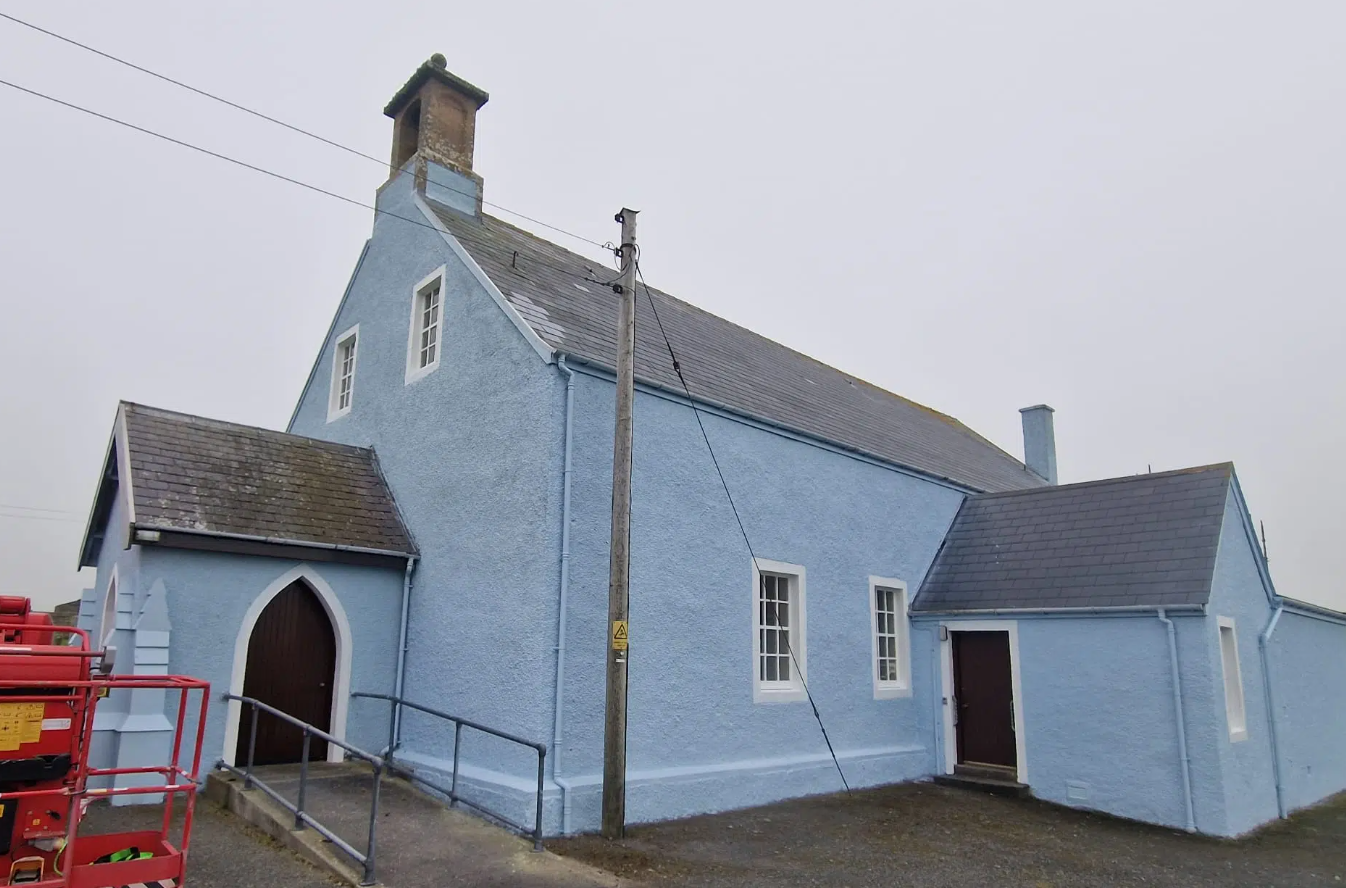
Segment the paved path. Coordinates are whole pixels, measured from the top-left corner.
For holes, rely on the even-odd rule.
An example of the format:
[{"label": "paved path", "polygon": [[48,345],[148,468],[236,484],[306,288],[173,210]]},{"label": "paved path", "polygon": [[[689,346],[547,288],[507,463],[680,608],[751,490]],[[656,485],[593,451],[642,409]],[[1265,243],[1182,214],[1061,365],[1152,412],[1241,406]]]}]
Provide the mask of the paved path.
[{"label": "paved path", "polygon": [[929,888],[1086,888],[1291,888],[1346,885],[1346,795],[1240,841],[1219,841],[1049,805],[1029,799],[1009,799],[930,784],[906,784],[872,790],[795,800],[759,808],[632,828],[625,841],[613,844],[592,836],[547,842],[550,849],[653,886],[695,886],[699,888],[829,886]]},{"label": "paved path", "polygon": [[[384,779],[381,790],[375,876],[387,888],[438,888],[452,886],[480,886],[484,888],[615,888],[620,880],[581,863],[534,850],[530,842],[462,811],[449,809],[397,779]],[[362,852],[366,849],[372,778],[366,767],[350,763],[342,765],[311,764],[305,807],[312,816]],[[298,797],[298,766],[286,765],[257,769],[262,779],[293,803]],[[284,814],[287,829],[293,819]]]}]

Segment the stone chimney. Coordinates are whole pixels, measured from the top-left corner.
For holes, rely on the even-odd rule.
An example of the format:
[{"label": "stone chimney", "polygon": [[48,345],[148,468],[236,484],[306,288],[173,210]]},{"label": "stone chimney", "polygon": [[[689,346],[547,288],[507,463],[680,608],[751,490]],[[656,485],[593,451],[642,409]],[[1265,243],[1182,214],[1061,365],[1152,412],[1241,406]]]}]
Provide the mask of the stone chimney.
[{"label": "stone chimney", "polygon": [[1052,485],[1058,484],[1055,442],[1054,437],[1053,408],[1044,404],[1021,409],[1024,443],[1025,465]]},{"label": "stone chimney", "polygon": [[[421,65],[385,107],[384,113],[394,121],[390,177],[411,166],[415,174],[418,188],[429,196],[465,212],[479,213],[482,181],[473,170],[476,113],[490,98],[486,92],[447,71],[445,57],[437,53]],[[475,194],[474,201],[462,192]]]}]

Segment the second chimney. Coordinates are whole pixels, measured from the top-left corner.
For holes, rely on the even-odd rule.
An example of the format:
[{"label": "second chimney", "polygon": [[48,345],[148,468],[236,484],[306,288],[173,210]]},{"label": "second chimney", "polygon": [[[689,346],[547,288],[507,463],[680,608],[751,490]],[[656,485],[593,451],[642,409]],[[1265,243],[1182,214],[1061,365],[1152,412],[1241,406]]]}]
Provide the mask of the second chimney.
[{"label": "second chimney", "polygon": [[1025,463],[1028,468],[1052,485],[1058,484],[1055,442],[1054,437],[1053,408],[1044,404],[1021,409],[1024,444]]}]

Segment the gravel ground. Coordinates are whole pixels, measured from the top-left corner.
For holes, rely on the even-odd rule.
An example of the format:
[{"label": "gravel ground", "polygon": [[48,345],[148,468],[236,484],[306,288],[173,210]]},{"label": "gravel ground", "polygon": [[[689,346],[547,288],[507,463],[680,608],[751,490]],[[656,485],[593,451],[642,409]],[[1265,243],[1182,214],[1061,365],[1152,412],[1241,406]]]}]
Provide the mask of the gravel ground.
[{"label": "gravel ground", "polygon": [[1001,798],[932,784],[905,784],[878,789],[789,801],[765,807],[633,828],[620,844],[589,836],[548,842],[549,849],[611,871],[628,880],[653,886],[756,886],[912,886],[1005,886],[1009,888],[1075,888],[1079,886],[1170,886],[1186,888],[1284,888],[1341,885],[1346,878],[1346,795],[1240,841],[1215,840],[1026,800]]},{"label": "gravel ground", "polygon": [[[237,818],[203,800],[197,804],[185,881],[186,888],[331,888],[342,885]],[[114,808],[106,805],[90,807],[81,826],[81,834],[158,829],[162,820],[162,808],[155,806],[130,806]],[[170,836],[178,841],[176,828]]]}]

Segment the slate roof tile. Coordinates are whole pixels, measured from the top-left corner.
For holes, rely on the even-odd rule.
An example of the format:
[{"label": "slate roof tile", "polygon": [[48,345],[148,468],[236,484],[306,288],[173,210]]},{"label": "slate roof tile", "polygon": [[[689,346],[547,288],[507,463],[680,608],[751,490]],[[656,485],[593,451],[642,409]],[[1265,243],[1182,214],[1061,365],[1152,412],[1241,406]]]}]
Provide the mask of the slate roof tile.
[{"label": "slate roof tile", "polygon": [[1033,490],[970,496],[962,506],[912,606],[913,612],[1064,607],[1173,606],[1203,604],[1208,600],[1225,507],[1232,476],[1232,464],[1225,464]]},{"label": "slate roof tile", "polygon": [[416,554],[411,536],[400,520],[393,497],[377,467],[372,450],[143,406],[124,402],[124,406],[137,528],[188,529],[365,548],[405,554]]},{"label": "slate roof tile", "polygon": [[[650,287],[648,297],[654,301],[694,396],[755,417],[980,491],[1007,491],[1042,486],[1045,482],[1016,459],[953,418],[872,385]],[[583,282],[586,277],[613,278],[613,270],[492,217],[471,218],[432,203],[436,215],[540,338],[552,348],[608,368],[614,367],[618,300],[605,286]],[[641,285],[637,298],[636,374],[639,379],[681,392],[681,387]]]}]

